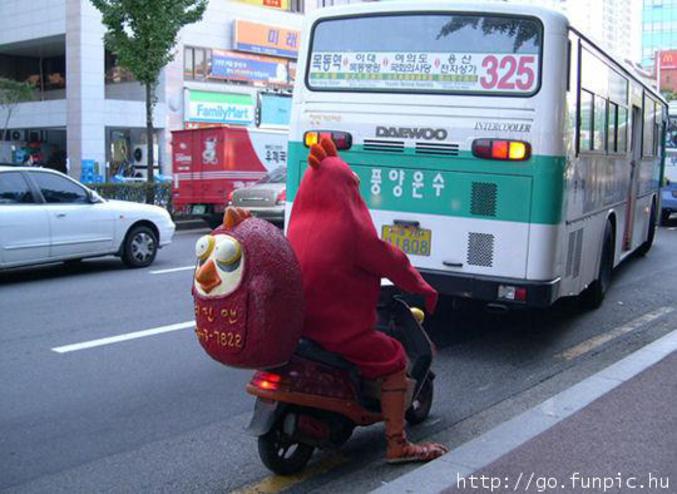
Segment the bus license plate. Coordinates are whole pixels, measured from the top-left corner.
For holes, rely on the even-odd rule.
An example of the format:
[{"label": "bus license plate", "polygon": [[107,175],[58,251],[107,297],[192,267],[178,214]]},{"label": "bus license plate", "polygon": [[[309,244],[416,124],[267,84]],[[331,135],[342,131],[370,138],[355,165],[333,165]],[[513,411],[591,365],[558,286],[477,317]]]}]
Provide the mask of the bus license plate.
[{"label": "bus license plate", "polygon": [[426,256],[430,256],[431,252],[431,230],[414,227],[408,227],[396,225],[383,225],[382,230],[382,239],[398,247],[404,252],[409,255]]},{"label": "bus license plate", "polygon": [[205,205],[193,205],[192,208],[192,214],[195,215],[201,215],[205,214],[206,210],[206,209]]}]

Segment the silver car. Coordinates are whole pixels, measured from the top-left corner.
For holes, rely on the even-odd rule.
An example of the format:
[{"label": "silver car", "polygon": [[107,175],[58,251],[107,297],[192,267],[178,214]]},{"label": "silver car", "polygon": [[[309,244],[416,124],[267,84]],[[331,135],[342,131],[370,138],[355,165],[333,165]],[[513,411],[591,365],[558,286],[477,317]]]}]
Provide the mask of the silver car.
[{"label": "silver car", "polygon": [[246,208],[255,216],[277,224],[283,224],[284,220],[284,213],[286,198],[286,167],[278,167],[267,174],[251,186],[233,191],[227,205]]}]

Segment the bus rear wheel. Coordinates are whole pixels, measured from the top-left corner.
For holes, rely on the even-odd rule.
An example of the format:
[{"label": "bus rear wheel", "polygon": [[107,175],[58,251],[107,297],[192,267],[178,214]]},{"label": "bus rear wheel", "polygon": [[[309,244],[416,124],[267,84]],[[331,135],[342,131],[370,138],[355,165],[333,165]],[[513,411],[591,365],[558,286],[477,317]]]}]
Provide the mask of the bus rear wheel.
[{"label": "bus rear wheel", "polygon": [[648,253],[652,246],[654,241],[656,228],[656,208],[655,203],[653,203],[651,209],[648,234],[647,233],[647,238],[643,244],[639,247],[637,251],[640,256],[644,256]]},{"label": "bus rear wheel", "polygon": [[614,252],[613,229],[611,222],[607,222],[604,233],[602,251],[599,264],[598,276],[593,282],[582,294],[583,301],[585,306],[590,309],[596,309],[600,307],[604,299],[611,282],[613,267]]}]

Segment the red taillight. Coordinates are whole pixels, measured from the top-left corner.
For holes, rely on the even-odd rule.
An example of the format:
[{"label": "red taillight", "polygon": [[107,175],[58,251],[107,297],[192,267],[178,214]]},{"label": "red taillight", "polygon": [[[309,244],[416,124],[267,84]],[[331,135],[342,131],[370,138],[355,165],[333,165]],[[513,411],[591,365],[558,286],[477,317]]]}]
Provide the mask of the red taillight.
[{"label": "red taillight", "polygon": [[235,189],[232,189],[227,195],[227,204],[231,204],[233,199],[233,195],[235,191]]},{"label": "red taillight", "polygon": [[338,150],[346,150],[351,148],[352,144],[352,137],[350,133],[337,131],[309,131],[304,134],[304,144],[309,147],[316,143],[320,142],[322,138],[328,138],[332,140],[336,146]]},{"label": "red taillight", "polygon": [[279,389],[282,378],[280,375],[272,373],[267,372],[259,371],[254,376],[251,382],[252,385],[258,388],[263,390],[274,391]]},{"label": "red taillight", "polygon": [[473,141],[472,150],[474,156],[485,159],[513,161],[525,161],[529,159],[531,154],[531,147],[529,143],[522,141],[518,141],[494,139],[477,139]]},{"label": "red taillight", "polygon": [[283,189],[277,196],[276,200],[276,204],[284,204],[286,200],[286,189]]}]

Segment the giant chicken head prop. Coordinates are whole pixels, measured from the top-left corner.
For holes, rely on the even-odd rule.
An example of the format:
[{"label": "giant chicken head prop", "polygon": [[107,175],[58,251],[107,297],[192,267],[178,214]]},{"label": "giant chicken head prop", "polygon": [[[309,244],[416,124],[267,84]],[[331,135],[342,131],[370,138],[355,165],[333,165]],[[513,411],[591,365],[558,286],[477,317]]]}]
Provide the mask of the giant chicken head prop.
[{"label": "giant chicken head prop", "polygon": [[297,344],[302,330],[303,318],[303,290],[299,264],[289,244],[279,229],[265,221],[251,217],[247,211],[239,208],[228,208],[224,216],[224,223],[211,233],[200,238],[196,244],[197,265],[193,282],[196,322],[196,333],[201,344],[208,354],[218,361],[231,366],[251,368],[262,368],[280,365],[287,361]]}]

